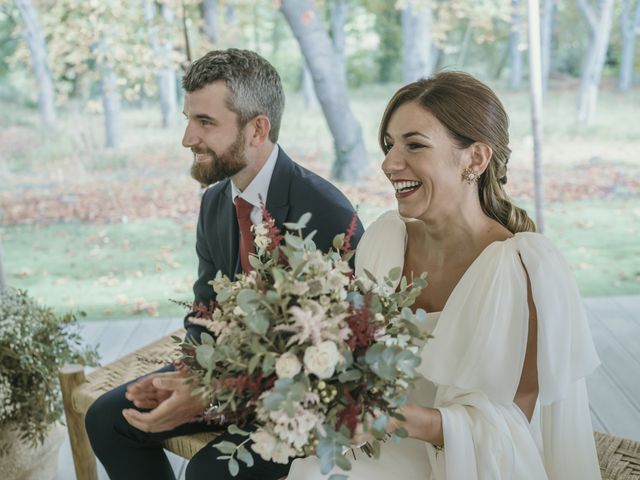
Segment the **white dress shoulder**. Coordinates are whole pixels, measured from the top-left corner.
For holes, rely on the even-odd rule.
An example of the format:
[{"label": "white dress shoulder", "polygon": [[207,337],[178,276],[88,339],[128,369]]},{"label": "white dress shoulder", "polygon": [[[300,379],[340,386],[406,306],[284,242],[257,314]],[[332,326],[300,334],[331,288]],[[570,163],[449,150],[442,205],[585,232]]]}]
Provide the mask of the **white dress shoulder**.
[{"label": "white dress shoulder", "polygon": [[[381,458],[377,460],[358,454],[348,475],[351,479],[374,480],[391,478],[425,480],[588,480],[601,478],[596,453],[585,382],[585,377],[599,365],[577,286],[562,255],[544,236],[534,233],[518,233],[509,239],[491,244],[476,258],[455,287],[442,312],[429,314],[429,329],[434,337],[425,345],[419,369],[425,379],[411,395],[411,402],[439,409],[442,415],[445,446],[441,453],[425,442],[413,439],[383,443]],[[356,253],[356,275],[366,269],[381,279],[391,268],[403,265],[407,234],[405,224],[395,210],[384,214],[365,231]],[[531,424],[513,401],[522,372],[528,329],[527,274],[530,280],[538,325],[537,357],[539,396]],[[316,457],[294,460],[288,479],[323,479]]]}]

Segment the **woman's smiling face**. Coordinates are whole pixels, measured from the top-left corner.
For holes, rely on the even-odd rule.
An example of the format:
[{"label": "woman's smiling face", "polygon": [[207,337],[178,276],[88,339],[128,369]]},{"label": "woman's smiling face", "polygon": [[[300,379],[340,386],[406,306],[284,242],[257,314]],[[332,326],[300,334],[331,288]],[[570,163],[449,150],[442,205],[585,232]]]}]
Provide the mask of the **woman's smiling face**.
[{"label": "woman's smiling face", "polygon": [[462,166],[461,157],[465,151],[457,147],[444,127],[430,111],[414,102],[408,102],[397,108],[390,118],[384,135],[385,157],[381,167],[394,186],[400,215],[408,218],[435,219],[445,215],[447,211],[454,211],[463,194],[464,185],[461,179]]}]

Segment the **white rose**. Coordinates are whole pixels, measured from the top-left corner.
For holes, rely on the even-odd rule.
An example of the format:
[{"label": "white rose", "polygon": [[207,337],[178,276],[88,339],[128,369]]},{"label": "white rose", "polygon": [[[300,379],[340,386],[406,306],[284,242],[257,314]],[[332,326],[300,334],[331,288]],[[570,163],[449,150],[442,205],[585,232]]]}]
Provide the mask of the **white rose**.
[{"label": "white rose", "polygon": [[335,370],[336,365],[342,358],[334,342],[327,340],[316,346],[307,347],[304,354],[304,364],[306,369],[321,379],[326,379],[332,376]]},{"label": "white rose", "polygon": [[291,378],[301,371],[301,364],[296,355],[288,352],[280,356],[276,362],[275,366],[275,370],[278,378]]},{"label": "white rose", "polygon": [[277,443],[277,439],[269,433],[263,430],[258,430],[251,433],[250,437],[253,443],[251,447],[253,451],[262,457],[266,461],[271,461]]}]

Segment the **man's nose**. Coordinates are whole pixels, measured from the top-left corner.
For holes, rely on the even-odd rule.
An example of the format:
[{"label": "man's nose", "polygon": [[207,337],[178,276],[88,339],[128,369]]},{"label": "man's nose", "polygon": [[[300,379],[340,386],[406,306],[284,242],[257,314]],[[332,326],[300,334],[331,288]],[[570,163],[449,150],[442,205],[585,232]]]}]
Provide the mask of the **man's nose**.
[{"label": "man's nose", "polygon": [[198,136],[194,134],[191,127],[189,123],[185,129],[182,140],[182,145],[186,148],[191,148],[197,145],[199,142]]}]

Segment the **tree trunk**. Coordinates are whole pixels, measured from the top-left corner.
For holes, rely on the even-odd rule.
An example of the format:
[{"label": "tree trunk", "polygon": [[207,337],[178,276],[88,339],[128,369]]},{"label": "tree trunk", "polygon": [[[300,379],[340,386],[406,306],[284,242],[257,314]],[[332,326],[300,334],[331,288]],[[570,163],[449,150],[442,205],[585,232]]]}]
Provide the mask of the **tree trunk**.
[{"label": "tree trunk", "polygon": [[347,0],[333,0],[331,3],[330,13],[331,25],[331,36],[333,47],[336,57],[337,66],[336,77],[342,81],[347,86],[347,69],[345,51],[345,32],[344,30],[347,19],[348,11]]},{"label": "tree trunk", "polygon": [[463,39],[458,56],[457,64],[457,68],[463,69],[465,61],[466,61],[466,57],[468,50],[469,43],[471,38],[472,29],[471,18],[467,22]]},{"label": "tree trunk", "polygon": [[[158,72],[158,80],[162,119],[163,128],[171,128],[176,125],[177,118],[176,71],[170,59],[173,48],[168,35],[161,43],[159,49],[164,65]],[[166,26],[169,27],[175,22],[175,15],[172,9],[164,2],[161,7],[161,15]]]},{"label": "tree trunk", "polygon": [[106,144],[106,148],[117,148],[120,146],[122,137],[121,128],[121,119],[120,96],[117,83],[117,77],[110,62],[107,61],[100,66],[100,88],[104,113]]},{"label": "tree trunk", "polygon": [[528,0],[529,22],[528,36],[529,44],[529,75],[531,106],[532,131],[534,152],[534,169],[535,208],[537,231],[543,233],[545,228],[544,221],[544,193],[542,153],[543,137],[542,81],[540,23],[539,0]]},{"label": "tree trunk", "polygon": [[599,85],[605,61],[610,36],[613,13],[614,0],[599,0],[599,11],[596,16],[586,0],[578,0],[580,10],[589,26],[591,33],[591,41],[583,65],[580,88],[578,110],[578,122],[580,126],[590,125],[595,117]]},{"label": "tree trunk", "polygon": [[57,117],[56,111],[54,86],[51,72],[49,66],[46,45],[46,40],[38,19],[38,14],[36,9],[31,0],[16,0],[16,5],[20,13],[24,23],[24,36],[30,49],[32,65],[36,79],[38,94],[38,105],[41,123],[45,127],[49,128],[55,125]]},{"label": "tree trunk", "polygon": [[217,12],[217,0],[203,0],[202,4],[204,25],[204,32],[210,43],[215,46],[218,44]]},{"label": "tree trunk", "polygon": [[626,92],[631,88],[633,81],[633,74],[636,37],[636,32],[640,26],[640,0],[637,0],[635,12],[631,19],[631,0],[624,0],[621,18],[622,55],[621,56],[620,75],[618,85],[620,92]]},{"label": "tree trunk", "polygon": [[[172,46],[169,40],[159,42],[156,28],[154,22],[157,6],[153,0],[144,0],[143,6],[144,10],[144,17],[148,27],[148,34],[150,47],[156,56],[162,63],[156,74],[160,104],[163,128],[170,128],[175,126],[177,118],[177,97],[176,72],[170,63]],[[173,12],[165,3],[160,6],[163,20],[169,27],[175,20],[175,16]]]},{"label": "tree trunk", "polygon": [[359,181],[364,179],[369,172],[367,154],[360,126],[351,110],[346,85],[335,81],[335,73],[338,67],[335,53],[329,36],[316,10],[312,0],[282,0],[281,9],[299,44],[303,55],[312,74],[316,93],[334,140],[335,153],[336,157],[332,169],[332,176],[336,179],[344,181]]},{"label": "tree trunk", "polygon": [[547,91],[551,67],[551,56],[553,41],[553,30],[557,0],[544,0],[543,9],[543,13],[541,25],[541,52],[542,74],[542,82],[543,92]]},{"label": "tree trunk", "polygon": [[520,8],[520,0],[511,0],[512,9],[511,20],[511,28],[509,44],[510,60],[511,67],[509,87],[513,90],[519,90],[522,84],[523,70],[522,52],[520,48],[520,31],[522,19]]},{"label": "tree trunk", "polygon": [[432,43],[431,33],[433,18],[433,12],[431,6],[422,4],[420,8],[410,3],[408,3],[402,11],[403,63],[403,74],[405,83],[411,83],[423,77],[427,77],[433,72]]},{"label": "tree trunk", "polygon": [[318,99],[314,87],[312,75],[310,70],[307,65],[306,60],[303,59],[304,66],[303,71],[302,86],[304,102],[305,110],[313,109],[317,108],[318,104]]}]

